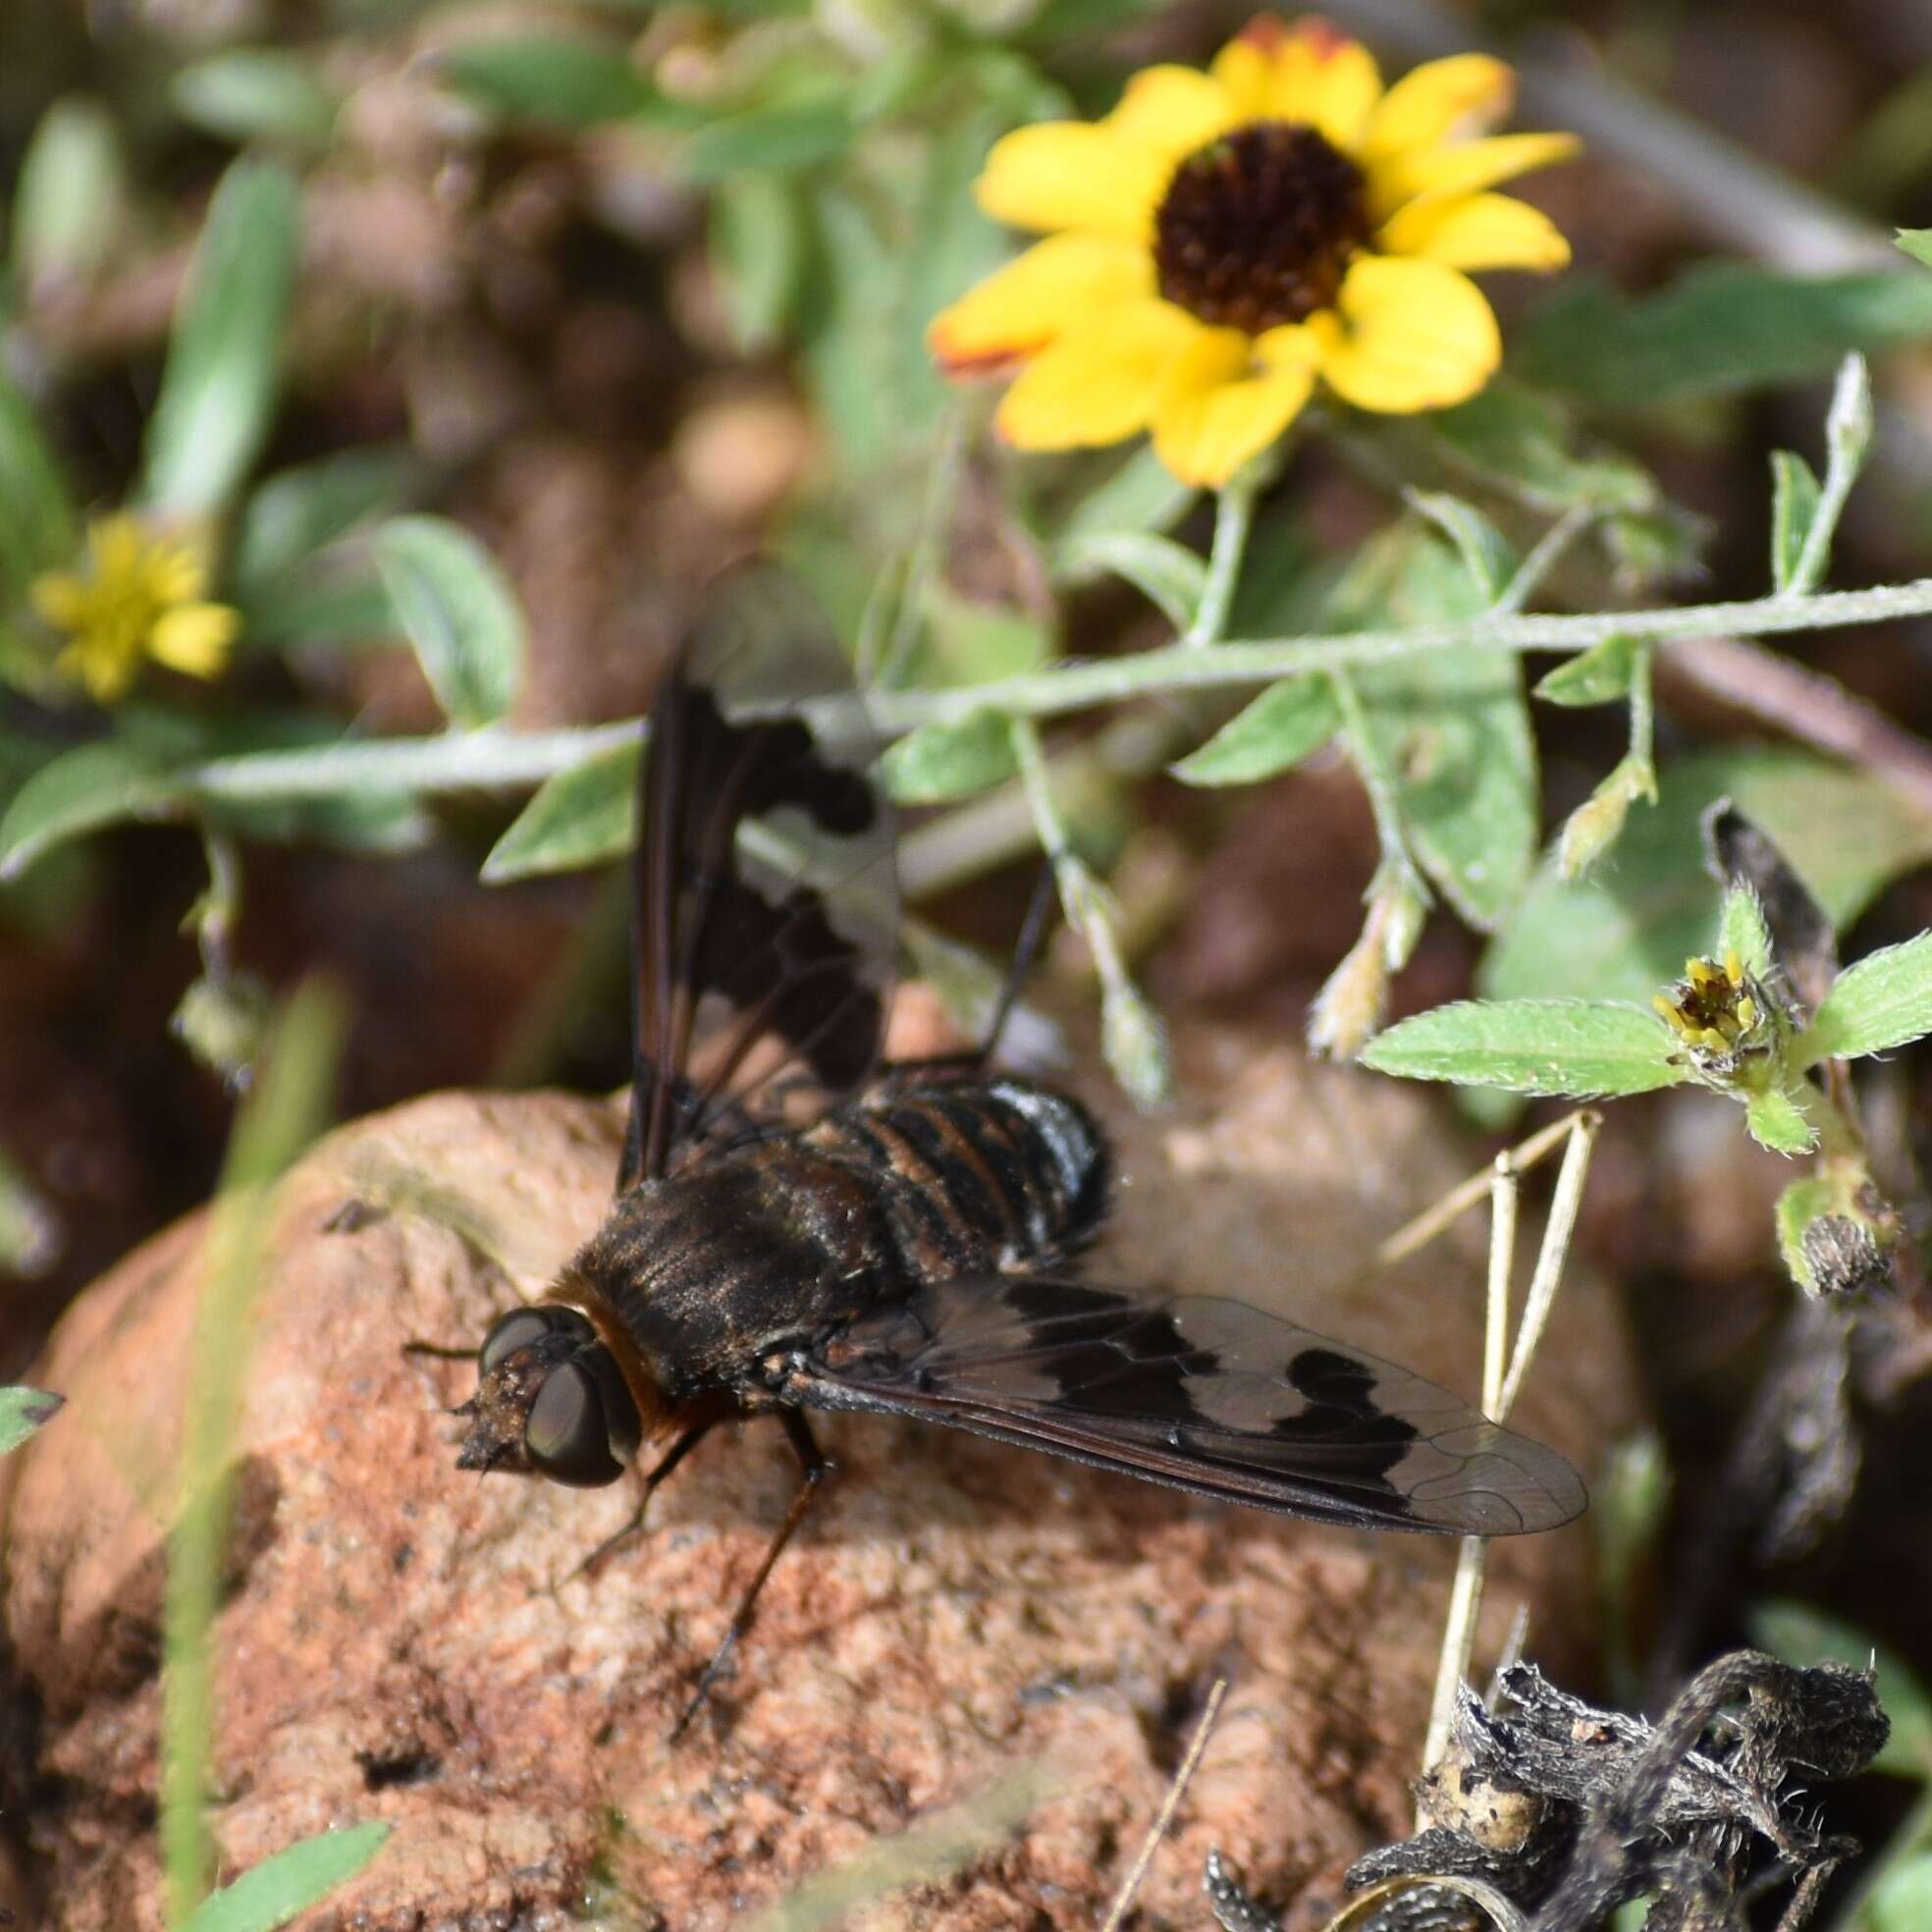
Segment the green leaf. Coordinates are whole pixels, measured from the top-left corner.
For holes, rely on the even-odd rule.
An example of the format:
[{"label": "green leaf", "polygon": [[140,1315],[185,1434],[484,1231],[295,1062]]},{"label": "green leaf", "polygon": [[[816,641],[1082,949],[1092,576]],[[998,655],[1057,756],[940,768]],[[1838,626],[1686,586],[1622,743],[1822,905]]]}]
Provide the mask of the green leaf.
[{"label": "green leaf", "polygon": [[1932,1921],[1932,1852],[1920,1852],[1881,1870],[1864,1902],[1862,1921],[1856,1932],[1922,1932]]},{"label": "green leaf", "polygon": [[807,237],[804,212],[794,188],[780,175],[752,171],[722,182],[712,194],[710,250],[722,273],[738,348],[754,353],[772,346],[782,336],[802,284]]},{"label": "green leaf", "polygon": [[317,1834],[271,1856],[227,1886],[208,1896],[188,1918],[182,1932],[273,1932],[364,1868],[390,1837],[392,1828],[385,1823],[371,1823]]},{"label": "green leaf", "polygon": [[1414,1078],[1494,1086],[1521,1093],[1582,1097],[1637,1093],[1674,1084],[1688,1077],[1684,1068],[1671,1064],[1674,1037],[1652,1013],[1634,1006],[1577,1000],[1462,1001],[1416,1015],[1377,1035],[1362,1051],[1361,1062],[1379,1071]]},{"label": "green leaf", "polygon": [[[37,1188],[0,1148],[0,1274],[29,1279],[45,1272],[58,1258],[64,1241],[61,1226],[52,1209]],[[71,930],[64,921],[60,931]]]},{"label": "green leaf", "polygon": [[1600,283],[1580,282],[1546,304],[1518,337],[1512,371],[1533,385],[1567,392],[1598,405],[1627,410],[1635,398],[1648,406],[1802,381],[1828,374],[1853,349],[1869,353],[1932,337],[1932,284],[1919,276],[1886,270],[1808,278],[1743,263],[1699,265],[1659,294],[1631,301]]},{"label": "green leaf", "polygon": [[1850,1057],[1883,1052],[1932,1033],[1932,933],[1921,933],[1911,939],[1867,955],[1841,973],[1799,1043],[1803,1065],[1809,1065],[1828,1057]]},{"label": "green leaf", "polygon": [[1469,402],[1420,419],[1441,456],[1478,480],[1503,489],[1531,507],[1558,512],[1579,506],[1608,511],[1647,512],[1657,502],[1656,484],[1638,463],[1613,451],[1581,457],[1571,453],[1571,428],[1550,401],[1515,384],[1494,381]]},{"label": "green leaf", "polygon": [[905,681],[921,686],[960,686],[1022,674],[1041,669],[1050,655],[1050,641],[1039,618],[1011,606],[986,603],[961,595],[937,580],[928,585],[922,606],[926,621],[922,642],[905,668]]},{"label": "green leaf", "polygon": [[401,497],[407,472],[407,454],[398,447],[348,451],[277,472],[253,491],[243,508],[231,566],[233,581],[242,595],[296,565],[361,522],[392,507]]},{"label": "green leaf", "polygon": [[890,795],[899,803],[918,804],[938,803],[975,795],[1012,777],[1017,769],[1008,722],[1001,713],[983,709],[954,724],[935,722],[917,729],[888,748],[880,765]]},{"label": "green leaf", "polygon": [[[313,842],[348,851],[392,854],[420,849],[433,838],[436,826],[414,795],[402,790],[358,784],[336,795],[240,800],[196,797],[201,815],[211,827],[259,841]],[[318,732],[313,742],[336,742]]]},{"label": "green leaf", "polygon": [[1874,424],[1868,373],[1863,357],[1852,352],[1841,366],[1827,419],[1828,470],[1823,487],[1802,460],[1787,452],[1774,453],[1773,580],[1780,594],[1807,595],[1822,579],[1829,562],[1831,539],[1868,449]]},{"label": "green leaf", "polygon": [[495,886],[531,876],[583,869],[620,859],[634,842],[640,742],[633,741],[607,750],[547,779],[489,853],[479,874],[483,884]]},{"label": "green leaf", "polygon": [[452,86],[488,112],[510,119],[527,119],[564,128],[584,128],[651,113],[666,104],[621,54],[584,40],[542,34],[494,39],[445,51],[438,57],[437,70]]},{"label": "green leaf", "polygon": [[1774,1090],[1750,1095],[1746,1101],[1746,1125],[1753,1139],[1768,1150],[1786,1155],[1795,1155],[1810,1152],[1817,1144],[1817,1136],[1798,1105],[1786,1094]]},{"label": "green leaf", "polygon": [[1055,567],[1076,581],[1089,581],[1101,571],[1109,571],[1132,584],[1159,609],[1176,630],[1185,630],[1194,618],[1207,579],[1207,564],[1198,554],[1167,537],[1146,532],[1111,531],[1070,536],[1055,547]]},{"label": "green leaf", "polygon": [[1932,268],[1932,229],[1899,229],[1895,236],[1896,244],[1903,250],[1924,265]]},{"label": "green leaf", "polygon": [[1652,512],[1623,512],[1606,515],[1598,530],[1618,587],[1640,601],[1655,601],[1651,594],[1665,584],[1696,576],[1703,571],[1706,545],[1712,530],[1709,522],[1680,506],[1671,505]]},{"label": "green leaf", "polygon": [[51,1420],[64,1405],[64,1397],[20,1386],[0,1388],[0,1456],[12,1454]]},{"label": "green leaf", "polygon": [[1404,499],[1447,535],[1455,547],[1482,603],[1493,604],[1500,598],[1517,570],[1519,560],[1515,550],[1488,516],[1472,505],[1449,493],[1407,490]]},{"label": "green leaf", "polygon": [[1565,994],[1641,1001],[1679,974],[1687,957],[1706,952],[1720,913],[1720,889],[1706,868],[1699,818],[1725,794],[1771,835],[1840,929],[1855,917],[1890,880],[1932,856],[1932,817],[1869,775],[1794,750],[1743,745],[1683,759],[1660,775],[1657,805],[1630,820],[1616,847],[1615,863],[1566,883],[1551,856],[1486,954],[1478,975],[1478,990],[1493,998]]},{"label": "green leaf", "polygon": [[292,571],[236,597],[244,618],[244,643],[249,647],[356,643],[395,638],[402,626],[385,585],[373,575],[319,569]]},{"label": "green leaf", "polygon": [[1856,1671],[1875,1670],[1875,1685],[1892,1727],[1890,1735],[1872,1767],[1896,1775],[1921,1779],[1932,1778],[1932,1691],[1903,1656],[1842,1621],[1794,1601],[1769,1601],[1753,1606],[1747,1622],[1753,1643],[1800,1669],[1832,1662]]},{"label": "green leaf", "polygon": [[1648,643],[1619,632],[1558,666],[1535,684],[1534,696],[1564,707],[1582,707],[1621,701],[1629,696],[1637,667]]},{"label": "green leaf", "polygon": [[306,146],[324,146],[331,136],[340,101],[318,77],[311,60],[291,50],[264,48],[230,48],[180,69],[169,81],[169,99],[182,118],[204,132],[238,143],[280,140]]},{"label": "green leaf", "polygon": [[682,168],[687,179],[702,184],[718,182],[747,172],[798,173],[838,157],[851,145],[857,131],[850,100],[842,90],[829,97],[781,102],[750,108],[717,118],[690,137],[682,152]]},{"label": "green leaf", "polygon": [[1815,474],[1801,456],[1790,452],[1780,451],[1772,453],[1773,486],[1773,509],[1771,546],[1772,580],[1777,593],[1786,594],[1793,589],[1798,566],[1819,508],[1821,487]]},{"label": "green leaf", "polygon": [[1754,889],[1736,885],[1725,891],[1721,909],[1718,943],[1719,956],[1735,951],[1748,974],[1763,982],[1774,970],[1774,946],[1761,900]]},{"label": "green leaf", "polygon": [[14,270],[28,290],[66,280],[84,281],[102,267],[112,251],[121,229],[126,198],[125,172],[113,114],[102,102],[70,95],[51,104],[38,121],[21,163],[13,209],[12,259]]},{"label": "green leaf", "polygon": [[140,497],[150,507],[175,516],[213,515],[224,508],[260,453],[275,410],[283,326],[296,264],[299,209],[295,183],[282,168],[245,158],[232,165],[217,188],[176,316],[159,394],[148,424]]},{"label": "green leaf", "polygon": [[1316,671],[1284,679],[1270,686],[1197,750],[1170,768],[1173,776],[1192,785],[1213,786],[1255,782],[1286,770],[1324,745],[1341,725],[1341,715],[1330,680]]},{"label": "green leaf", "polygon": [[[1422,868],[1464,920],[1480,931],[1492,930],[1515,906],[1530,876],[1540,828],[1535,751],[1517,654],[1463,647],[1360,667],[1352,674],[1363,703],[1370,759],[1397,778],[1397,803],[1407,835]],[[1454,621],[1477,617],[1485,604],[1451,548],[1418,524],[1408,524],[1366,546],[1337,598],[1338,628]]]},{"label": "green leaf", "polygon": [[179,773],[123,737],[82,745],[48,762],[23,783],[0,818],[0,882],[17,878],[40,855],[63,842],[123,819],[167,816],[179,810],[188,795]]},{"label": "green leaf", "polygon": [[438,701],[454,723],[468,729],[495,722],[509,710],[522,681],[525,626],[511,589],[487,551],[460,526],[437,516],[415,515],[391,519],[376,533],[375,554],[382,580]]},{"label": "green leaf", "polygon": [[978,115],[930,141],[922,164],[889,169],[862,203],[847,178],[813,183],[809,189],[814,231],[795,324],[820,419],[836,439],[843,467],[879,542],[914,543],[939,425],[963,409],[958,391],[939,375],[923,340],[931,317],[1006,256],[1003,233],[978,207],[971,190],[997,128]]},{"label": "green leaf", "polygon": [[79,542],[78,517],[68,484],[26,397],[0,374],[0,591],[22,597],[37,572],[71,562]]}]

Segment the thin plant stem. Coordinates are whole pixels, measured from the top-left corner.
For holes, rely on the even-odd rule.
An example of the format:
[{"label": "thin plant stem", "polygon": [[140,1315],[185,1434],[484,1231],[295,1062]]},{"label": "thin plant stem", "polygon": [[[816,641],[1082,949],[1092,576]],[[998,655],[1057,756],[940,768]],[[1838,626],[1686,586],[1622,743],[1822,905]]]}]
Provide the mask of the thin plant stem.
[{"label": "thin plant stem", "polygon": [[[1583,1108],[1516,1151],[1499,1154],[1487,1176],[1474,1176],[1428,1214],[1383,1244],[1381,1254],[1405,1255],[1421,1245],[1411,1231],[1426,1223],[1429,1235],[1440,1231],[1487,1186],[1491,1207],[1482,1396],[1483,1413],[1496,1423],[1505,1423],[1544,1332],[1570,1248],[1591,1153],[1603,1116]],[[1461,1544],[1447,1611],[1422,1761],[1425,1774],[1447,1750],[1458,1687],[1468,1675],[1486,1570],[1486,1541],[1467,1536]],[[1563,1139],[1565,1150],[1514,1350],[1505,1372],[1511,1276],[1517,1233],[1521,1171],[1556,1144]],[[1439,1210],[1451,1201],[1459,1204],[1447,1214]]]},{"label": "thin plant stem", "polygon": [[1257,481],[1244,473],[1236,476],[1217,495],[1215,524],[1207,576],[1195,617],[1180,641],[1180,647],[1193,649],[1218,642],[1225,629],[1248,542],[1259,487]]},{"label": "thin plant stem", "polygon": [[[955,723],[984,708],[1029,719],[1063,715],[1104,704],[1189,689],[1217,689],[1271,682],[1295,672],[1395,661],[1431,652],[1469,648],[1581,653],[1619,633],[1665,644],[1722,633],[1766,636],[1932,615],[1932,578],[1904,584],[1729,603],[1578,615],[1481,616],[1467,621],[1397,629],[1224,642],[1208,651],[1179,644],[1103,661],[1063,663],[1036,671],[956,689],[882,693],[871,705],[875,724],[893,737],[932,722]],[[334,795],[372,787],[428,793],[531,784],[638,738],[636,720],[590,727],[524,733],[494,726],[422,738],[344,742],[319,748],[235,755],[186,767],[178,777],[183,795],[243,800]],[[22,863],[10,856],[0,876]]]},{"label": "thin plant stem", "polygon": [[1587,504],[1573,505],[1553,522],[1525,557],[1492,608],[1493,616],[1512,616],[1520,614],[1572,545],[1595,520],[1598,511]]},{"label": "thin plant stem", "polygon": [[1647,771],[1654,768],[1654,649],[1644,648],[1637,653],[1628,696],[1630,732],[1628,756]]},{"label": "thin plant stem", "polygon": [[204,1808],[214,1744],[214,1627],[229,1522],[232,1441],[240,1421],[250,1321],[272,1211],[271,1184],[319,1128],[344,1027],[338,1000],[313,985],[296,993],[279,1027],[264,1080],[237,1121],[210,1233],[194,1337],[179,1476],[179,1513],[170,1542],[164,1594],[159,1833],[169,1925],[181,1928],[208,1892],[214,1863]]},{"label": "thin plant stem", "polygon": [[1229,1685],[1226,1678],[1219,1678],[1213,1683],[1201,1720],[1159,1810],[1103,1922],[1100,1932],[1117,1932],[1132,1905],[1158,1847],[1171,1826],[1176,1810],[1202,1759]]},{"label": "thin plant stem", "polygon": [[1380,849],[1379,875],[1388,868],[1419,906],[1428,907],[1432,897],[1407,845],[1395,778],[1376,755],[1365,706],[1355,681],[1344,669],[1329,673],[1343,721],[1343,734],[1351,760],[1367,792]]},{"label": "thin plant stem", "polygon": [[[1510,1288],[1518,1227],[1521,1177],[1508,1152],[1497,1155],[1489,1180],[1491,1213],[1481,1399],[1484,1414],[1497,1421],[1508,1349]],[[1458,1687],[1467,1675],[1486,1568],[1486,1545],[1480,1537],[1464,1537],[1459,1548],[1422,1756],[1424,1775],[1447,1750]],[[1424,1822],[1419,1809],[1418,1828]]]},{"label": "thin plant stem", "polygon": [[[1471,1176],[1379,1244],[1370,1264],[1377,1269],[1391,1266],[1422,1249],[1493,1189],[1493,1169],[1485,1169]],[[1574,1113],[1534,1133],[1506,1153],[1516,1172],[1527,1172],[1567,1142],[1578,1116]]]},{"label": "thin plant stem", "polygon": [[1597,1110],[1585,1108],[1574,1116],[1574,1130],[1558,1173],[1541,1247],[1526,1300],[1512,1359],[1494,1414],[1494,1421],[1506,1421],[1537,1351],[1552,1309],[1580,1208],[1591,1154],[1604,1117]]}]

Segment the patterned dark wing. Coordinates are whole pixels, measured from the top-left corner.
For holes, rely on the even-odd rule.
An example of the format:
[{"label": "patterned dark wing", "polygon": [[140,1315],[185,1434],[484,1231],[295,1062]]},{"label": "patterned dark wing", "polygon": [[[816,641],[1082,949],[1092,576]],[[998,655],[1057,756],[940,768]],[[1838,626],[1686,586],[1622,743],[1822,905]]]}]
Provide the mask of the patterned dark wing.
[{"label": "patterned dark wing", "polygon": [[876,749],[841,653],[816,617],[806,593],[779,571],[756,564],[733,571],[715,588],[654,708],[640,778],[639,838],[633,867],[635,964],[633,1099],[618,1190],[666,1171],[680,1149],[745,1122],[757,1089],[805,1082],[834,1094],[863,1085],[878,1062],[895,953],[896,912],[892,822],[864,771]]},{"label": "patterned dark wing", "polygon": [[908,1303],[861,1316],[794,1365],[781,1392],[807,1406],[899,1412],[1233,1502],[1353,1527],[1497,1535],[1555,1529],[1586,1507],[1583,1484],[1557,1453],[1490,1422],[1454,1395],[1411,1372],[1239,1303],[1209,1298],[1165,1298],[1058,1276],[995,1276],[948,1281],[922,1290]]}]

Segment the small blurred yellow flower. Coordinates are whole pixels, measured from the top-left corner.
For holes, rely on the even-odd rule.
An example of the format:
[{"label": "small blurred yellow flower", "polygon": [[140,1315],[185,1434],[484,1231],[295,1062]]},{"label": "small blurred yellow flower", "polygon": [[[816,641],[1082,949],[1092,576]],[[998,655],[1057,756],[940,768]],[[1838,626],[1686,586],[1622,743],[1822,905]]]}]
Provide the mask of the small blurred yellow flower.
[{"label": "small blurred yellow flower", "polygon": [[1136,74],[1116,108],[1100,123],[1057,122],[1021,129],[995,143],[976,191],[993,216],[1046,237],[938,316],[928,332],[932,351],[952,375],[1021,369],[995,418],[1000,435],[1023,450],[1104,445],[1150,429],[1161,460],[1182,481],[1215,487],[1281,436],[1319,381],[1356,407],[1394,414],[1448,406],[1476,394],[1496,368],[1502,349],[1493,311],[1464,270],[1560,268],[1570,259],[1567,242],[1540,210],[1490,190],[1499,183],[1576,152],[1569,134],[1485,135],[1511,105],[1515,77],[1505,64],[1475,53],[1431,62],[1385,89],[1371,54],[1325,23],[1260,17],[1205,72],[1166,64]]},{"label": "small blurred yellow flower", "polygon": [[70,640],[56,661],[56,670],[83,683],[96,702],[111,703],[126,694],[146,659],[197,677],[211,678],[223,671],[241,621],[234,608],[206,600],[210,571],[204,546],[181,536],[154,533],[133,514],[118,511],[93,521],[87,530],[84,569],[41,573],[30,586],[31,601],[41,617]]}]

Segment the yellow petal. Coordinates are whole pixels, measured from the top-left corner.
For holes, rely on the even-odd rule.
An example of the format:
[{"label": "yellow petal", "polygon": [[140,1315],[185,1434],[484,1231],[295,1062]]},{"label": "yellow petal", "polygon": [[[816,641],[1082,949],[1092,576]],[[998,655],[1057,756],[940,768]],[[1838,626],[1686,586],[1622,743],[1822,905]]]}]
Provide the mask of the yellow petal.
[{"label": "yellow petal", "polygon": [[240,626],[240,614],[230,607],[209,603],[184,605],[163,615],[155,623],[149,637],[149,654],[158,662],[170,668],[202,678],[214,677],[222,671]]},{"label": "yellow petal", "polygon": [[1369,119],[1364,141],[1364,154],[1375,160],[1406,149],[1431,146],[1493,127],[1507,114],[1515,95],[1515,76],[1507,65],[1486,55],[1471,53],[1431,62],[1417,68],[1390,87]]},{"label": "yellow petal", "polygon": [[1142,244],[1111,237],[1072,234],[1043,240],[985,280],[934,319],[926,334],[930,349],[950,374],[970,373],[1039,352],[1069,327],[1154,291],[1152,255]]},{"label": "yellow petal", "polygon": [[1344,150],[1354,151],[1381,91],[1380,73],[1368,49],[1321,21],[1304,21],[1289,29],[1271,16],[1261,16],[1215,57],[1211,70],[1244,121],[1269,119],[1312,124]]},{"label": "yellow petal", "polygon": [[113,702],[126,693],[133,683],[137,660],[109,646],[104,648],[97,642],[82,637],[62,652],[55,661],[55,671],[61,674],[82,682],[95,702],[105,704]]},{"label": "yellow petal", "polygon": [[1378,218],[1384,218],[1421,193],[1442,196],[1470,194],[1524,173],[1574,156],[1582,145],[1574,134],[1555,133],[1504,135],[1411,150],[1368,164],[1371,205]]},{"label": "yellow petal", "polygon": [[1254,339],[1253,351],[1256,361],[1270,370],[1315,372],[1319,366],[1327,340],[1314,323],[1277,325]]},{"label": "yellow petal", "polygon": [[1066,334],[1028,364],[1005,397],[995,417],[996,432],[1017,448],[1039,451],[1101,445],[1125,439],[1147,426],[1168,368],[1202,331],[1202,325],[1178,308],[1154,298],[1143,298]]},{"label": "yellow petal", "polygon": [[87,584],[71,572],[47,571],[35,577],[29,587],[29,599],[37,614],[54,627],[69,631],[79,630],[85,622],[91,604],[91,592]]},{"label": "yellow petal", "polygon": [[1476,394],[1500,362],[1501,343],[1494,316],[1480,292],[1461,272],[1434,262],[1363,255],[1348,271],[1338,297],[1339,323],[1330,322],[1321,372],[1328,385],[1355,406],[1379,412],[1404,413],[1451,405]]},{"label": "yellow petal", "polygon": [[1296,72],[1283,68],[1277,75],[1272,110],[1279,119],[1309,122],[1346,153],[1359,149],[1367,125],[1383,92],[1377,62],[1365,46],[1323,26],[1308,23],[1291,39],[1286,50],[1297,50],[1304,56]]},{"label": "yellow petal", "polygon": [[1527,203],[1499,194],[1483,193],[1461,197],[1427,196],[1399,210],[1382,229],[1375,244],[1383,253],[1420,258],[1466,270],[1513,268],[1547,272],[1563,268],[1570,260],[1570,244],[1547,215]]},{"label": "yellow petal", "polygon": [[1234,330],[1204,330],[1169,369],[1156,403],[1153,424],[1154,449],[1165,467],[1184,483],[1220,488],[1243,464],[1275,442],[1304,406],[1314,384],[1310,369],[1289,364],[1252,375],[1252,344]]},{"label": "yellow petal", "polygon": [[145,531],[137,518],[126,512],[116,512],[91,523],[87,533],[87,543],[96,582],[132,576],[137,569],[148,541]]},{"label": "yellow petal", "polygon": [[163,541],[151,543],[141,566],[147,591],[156,602],[165,605],[190,602],[203,596],[208,588],[208,569],[205,558],[197,548],[188,543]]},{"label": "yellow petal", "polygon": [[1157,153],[1133,147],[1108,127],[1061,121],[1023,128],[1004,136],[993,147],[975,192],[988,214],[1016,227],[1045,232],[1074,230],[1144,241],[1151,236],[1153,212],[1166,185],[1170,169]]},{"label": "yellow petal", "polygon": [[1210,75],[1176,65],[1161,65],[1141,71],[1130,80],[1121,100],[1101,125],[1124,142],[1161,157],[1168,167],[1220,135],[1242,119],[1227,89]]},{"label": "yellow petal", "polygon": [[1251,29],[1228,43],[1213,59],[1209,72],[1225,91],[1241,121],[1254,121],[1269,117],[1269,88],[1273,68],[1272,55],[1261,36]]}]

